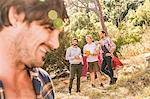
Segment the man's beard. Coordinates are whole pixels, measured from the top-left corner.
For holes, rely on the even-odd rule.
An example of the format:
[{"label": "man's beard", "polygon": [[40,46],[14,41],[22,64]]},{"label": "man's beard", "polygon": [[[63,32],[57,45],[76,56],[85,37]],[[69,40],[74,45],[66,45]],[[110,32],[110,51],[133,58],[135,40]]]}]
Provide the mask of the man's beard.
[{"label": "man's beard", "polygon": [[78,46],[78,44],[73,44],[73,46]]}]

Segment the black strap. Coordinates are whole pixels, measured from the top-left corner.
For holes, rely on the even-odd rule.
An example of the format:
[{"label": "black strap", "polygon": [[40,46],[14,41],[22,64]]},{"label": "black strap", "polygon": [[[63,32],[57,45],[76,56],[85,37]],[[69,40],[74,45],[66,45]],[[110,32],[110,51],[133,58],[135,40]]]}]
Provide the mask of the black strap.
[{"label": "black strap", "polygon": [[106,47],[105,45],[103,46],[101,46],[104,53],[104,54],[109,53],[110,53]]}]

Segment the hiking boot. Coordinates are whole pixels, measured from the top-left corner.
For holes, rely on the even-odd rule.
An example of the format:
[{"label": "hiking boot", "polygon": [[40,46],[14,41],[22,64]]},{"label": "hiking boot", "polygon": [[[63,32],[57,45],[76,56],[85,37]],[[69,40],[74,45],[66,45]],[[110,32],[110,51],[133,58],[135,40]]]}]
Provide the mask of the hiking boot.
[{"label": "hiking boot", "polygon": [[115,84],[117,80],[117,78],[115,76],[113,82]]},{"label": "hiking boot", "polygon": [[80,90],[79,89],[75,92],[78,93],[79,92],[80,94]]},{"label": "hiking boot", "polygon": [[96,88],[96,86],[94,84],[90,85],[94,88]]},{"label": "hiking boot", "polygon": [[101,82],[100,87],[104,87],[103,82],[102,84]]},{"label": "hiking boot", "polygon": [[117,80],[117,78],[115,76],[112,80],[111,78],[110,85],[111,85],[115,84]]}]

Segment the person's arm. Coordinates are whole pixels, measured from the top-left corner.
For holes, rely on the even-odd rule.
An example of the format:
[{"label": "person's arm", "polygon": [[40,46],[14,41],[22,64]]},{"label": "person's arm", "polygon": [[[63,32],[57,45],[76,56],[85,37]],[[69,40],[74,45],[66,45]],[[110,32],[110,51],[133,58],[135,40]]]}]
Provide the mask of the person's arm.
[{"label": "person's arm", "polygon": [[82,52],[81,54],[81,49],[79,48],[80,49],[79,52],[79,58],[83,64]]},{"label": "person's arm", "polygon": [[110,47],[110,52],[112,56],[115,50],[116,50],[116,46],[114,42],[109,38],[108,39],[108,43]]},{"label": "person's arm", "polygon": [[79,49],[80,49],[79,53],[81,53],[79,55],[81,59],[82,57],[82,55],[80,47]]},{"label": "person's arm", "polygon": [[83,56],[86,56],[85,52],[86,50],[84,45],[83,50]]},{"label": "person's arm", "polygon": [[71,56],[71,49],[69,47],[66,52],[66,60],[73,60],[74,58],[74,56]]},{"label": "person's arm", "polygon": [[83,56],[89,57],[88,56],[92,53],[90,51],[86,49],[86,44],[83,48]]},{"label": "person's arm", "polygon": [[94,47],[95,47],[93,52],[92,55],[93,56],[94,56],[98,55],[99,51],[99,47],[98,44],[94,43]]}]

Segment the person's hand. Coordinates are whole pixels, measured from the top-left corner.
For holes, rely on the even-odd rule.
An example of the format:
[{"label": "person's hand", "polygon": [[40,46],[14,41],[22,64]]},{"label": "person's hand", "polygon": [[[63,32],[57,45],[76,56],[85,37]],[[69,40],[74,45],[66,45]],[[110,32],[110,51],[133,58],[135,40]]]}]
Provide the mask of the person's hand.
[{"label": "person's hand", "polygon": [[79,60],[80,58],[78,54],[77,56],[76,54],[75,59]]},{"label": "person's hand", "polygon": [[84,56],[88,57],[89,55],[90,54],[84,53]]},{"label": "person's hand", "polygon": [[114,56],[114,54],[112,52],[111,55],[112,59]]},{"label": "person's hand", "polygon": [[96,50],[96,54],[100,54],[100,50]]},{"label": "person's hand", "polygon": [[87,57],[92,53],[88,50],[85,51],[85,56],[87,56]]},{"label": "person's hand", "polygon": [[112,56],[112,54],[110,53],[106,53],[106,56]]},{"label": "person's hand", "polygon": [[90,55],[94,56],[97,56],[99,54],[97,53],[94,53]]},{"label": "person's hand", "polygon": [[111,54],[112,59],[114,56],[114,54]]}]

